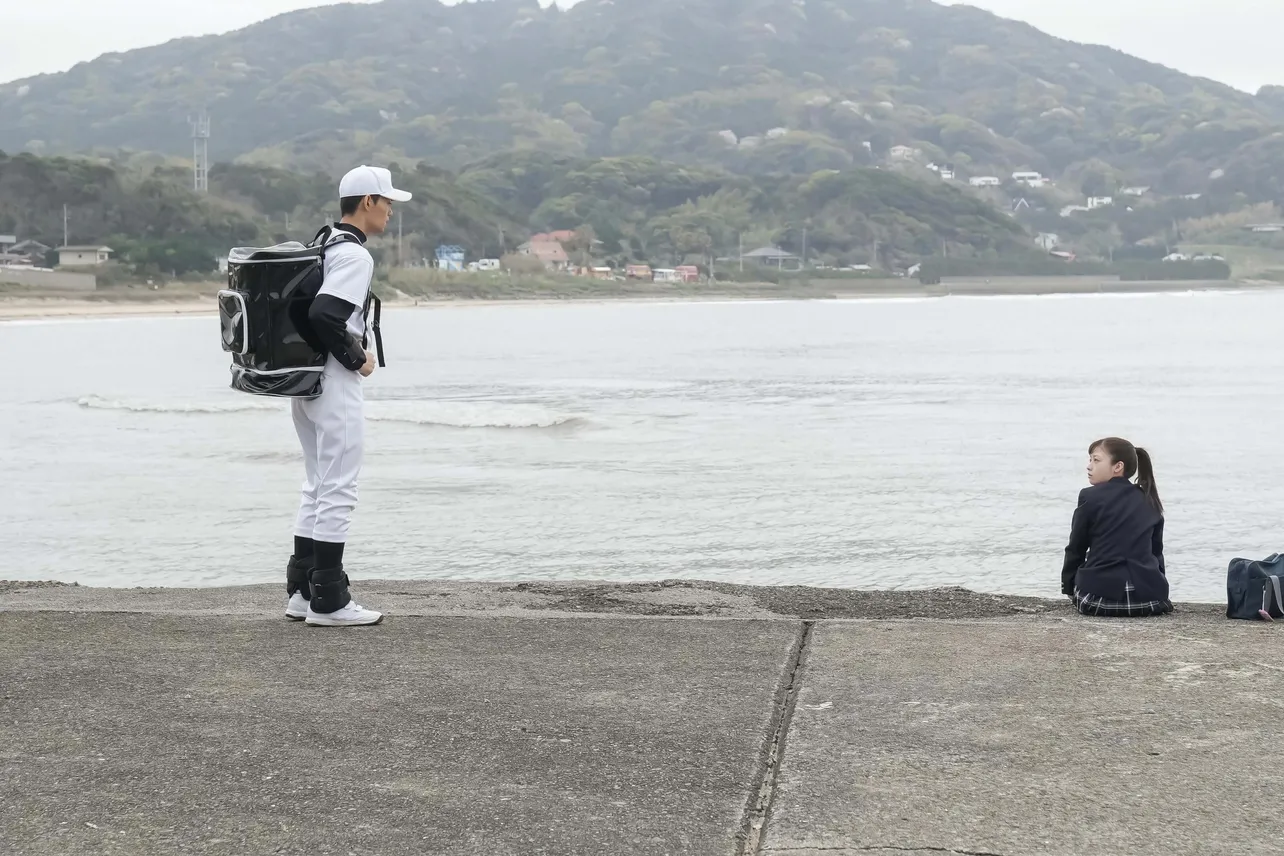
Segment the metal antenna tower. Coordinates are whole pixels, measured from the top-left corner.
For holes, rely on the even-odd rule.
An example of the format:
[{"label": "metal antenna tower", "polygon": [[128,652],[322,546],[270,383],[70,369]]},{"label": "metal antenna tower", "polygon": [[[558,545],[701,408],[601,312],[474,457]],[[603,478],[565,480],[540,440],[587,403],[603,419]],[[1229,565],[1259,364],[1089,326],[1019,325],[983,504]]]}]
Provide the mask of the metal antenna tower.
[{"label": "metal antenna tower", "polygon": [[209,159],[208,146],[210,135],[210,118],[203,110],[199,115],[188,119],[192,132],[194,158],[194,189],[198,192],[203,193],[208,192]]}]

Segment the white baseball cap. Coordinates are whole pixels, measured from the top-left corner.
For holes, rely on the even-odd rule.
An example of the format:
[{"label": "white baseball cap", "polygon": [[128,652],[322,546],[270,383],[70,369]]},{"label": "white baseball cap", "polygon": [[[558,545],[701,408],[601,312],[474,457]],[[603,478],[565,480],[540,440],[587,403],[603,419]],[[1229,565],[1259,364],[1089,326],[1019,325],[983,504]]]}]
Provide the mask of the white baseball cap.
[{"label": "white baseball cap", "polygon": [[393,188],[391,173],[389,169],[362,165],[348,172],[342,179],[339,186],[339,198],[362,197],[369,195],[381,196],[395,202],[406,202],[412,200],[412,193]]}]

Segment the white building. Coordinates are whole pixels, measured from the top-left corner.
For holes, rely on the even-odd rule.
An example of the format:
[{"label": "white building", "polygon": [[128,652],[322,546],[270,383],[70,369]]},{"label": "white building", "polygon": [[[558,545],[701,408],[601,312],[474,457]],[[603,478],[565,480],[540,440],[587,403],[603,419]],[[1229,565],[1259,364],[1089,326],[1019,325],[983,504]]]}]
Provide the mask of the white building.
[{"label": "white building", "polygon": [[1111,206],[1115,203],[1113,197],[1090,197],[1087,201],[1087,206],[1089,210]]},{"label": "white building", "polygon": [[114,251],[110,247],[100,246],[65,246],[58,249],[60,267],[83,266],[94,266],[101,265],[107,262]]},{"label": "white building", "polygon": [[1043,182],[1045,180],[1040,172],[1024,171],[1022,172],[1014,172],[1012,175],[1012,180],[1019,183]]},{"label": "white building", "polygon": [[978,176],[969,179],[969,184],[973,187],[999,187],[1002,183],[999,177],[991,176]]},{"label": "white building", "polygon": [[1059,245],[1059,236],[1054,233],[1040,233],[1036,239],[1036,244],[1046,252],[1050,252]]}]

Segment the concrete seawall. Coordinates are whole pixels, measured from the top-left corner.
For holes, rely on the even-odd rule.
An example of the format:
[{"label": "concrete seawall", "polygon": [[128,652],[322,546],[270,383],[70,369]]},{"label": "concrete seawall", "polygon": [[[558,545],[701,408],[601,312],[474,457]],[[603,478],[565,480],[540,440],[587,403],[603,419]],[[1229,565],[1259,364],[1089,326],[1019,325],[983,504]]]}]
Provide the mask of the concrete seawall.
[{"label": "concrete seawall", "polygon": [[1234,280],[1210,280],[1123,281],[1117,276],[1067,276],[1029,277],[1013,276],[1009,277],[970,277],[944,278],[940,284],[924,287],[926,293],[933,296],[949,294],[960,295],[970,294],[983,295],[1015,294],[1020,295],[1175,292],[1222,290],[1239,290],[1250,286]]},{"label": "concrete seawall", "polygon": [[0,284],[13,285],[57,292],[94,292],[98,286],[96,276],[92,274],[16,267],[0,266]]},{"label": "concrete seawall", "polygon": [[281,586],[193,590],[115,590],[0,582],[0,852],[28,856],[81,853],[538,854],[1003,854],[1197,854],[1284,853],[1275,809],[1284,793],[1284,774],[1269,762],[1284,685],[1276,627],[1227,621],[1218,606],[1182,605],[1173,617],[1115,621],[1077,617],[1064,602],[973,594],[965,591],[887,592],[748,587],[684,581],[648,584],[492,584],[356,581],[358,599],[390,613],[382,626],[329,631],[284,621]]},{"label": "concrete seawall", "polygon": [[1211,281],[1178,280],[1160,281],[1122,281],[1116,276],[1065,276],[1061,277],[1006,277],[946,278],[938,285],[922,285],[916,280],[873,280],[857,283],[833,281],[832,287],[834,296],[846,298],[887,297],[994,296],[1041,296],[1059,294],[1134,294],[1212,291],[1268,290],[1282,287],[1279,283],[1241,280]]}]

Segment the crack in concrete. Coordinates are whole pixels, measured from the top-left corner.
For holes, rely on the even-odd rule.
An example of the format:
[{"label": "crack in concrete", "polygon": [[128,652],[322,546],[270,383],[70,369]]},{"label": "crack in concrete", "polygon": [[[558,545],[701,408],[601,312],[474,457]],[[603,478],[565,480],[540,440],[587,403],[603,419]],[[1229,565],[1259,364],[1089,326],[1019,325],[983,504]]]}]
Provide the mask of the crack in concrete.
[{"label": "crack in concrete", "polygon": [[771,848],[767,853],[810,852],[832,852],[890,851],[916,853],[925,852],[952,854],[958,856],[1005,856],[1002,854],[986,851],[961,850],[952,848],[928,846],[910,847],[882,844],[884,845],[866,845],[814,846]]},{"label": "crack in concrete", "polygon": [[741,831],[739,856],[757,856],[766,832],[776,783],[784,756],[786,740],[800,687],[807,648],[816,622],[804,621],[786,666],[778,696],[779,700],[770,730],[770,738],[758,779],[759,783],[746,809]]}]

